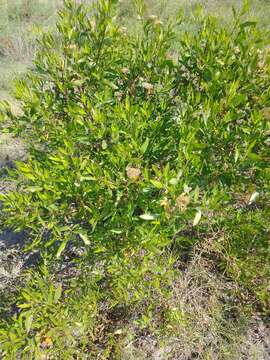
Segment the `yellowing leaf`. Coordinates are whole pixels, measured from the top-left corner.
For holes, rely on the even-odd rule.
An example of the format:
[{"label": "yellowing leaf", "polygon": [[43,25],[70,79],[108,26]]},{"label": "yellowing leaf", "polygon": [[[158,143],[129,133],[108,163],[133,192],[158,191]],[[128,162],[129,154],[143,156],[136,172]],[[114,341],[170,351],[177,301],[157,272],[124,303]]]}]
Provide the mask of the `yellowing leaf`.
[{"label": "yellowing leaf", "polygon": [[169,182],[170,184],[175,186],[176,185],[177,185],[179,181],[177,178],[173,178],[169,180]]},{"label": "yellowing leaf", "polygon": [[194,227],[198,225],[201,219],[202,214],[200,210],[198,210],[193,221],[193,225]]},{"label": "yellowing leaf", "polygon": [[104,139],[102,142],[102,149],[105,150],[106,150],[108,146],[106,141]]},{"label": "yellowing leaf", "polygon": [[46,348],[51,348],[53,346],[53,342],[51,338],[51,337],[48,336],[44,338],[41,344],[41,347],[45,349]]},{"label": "yellowing leaf", "polygon": [[266,107],[262,109],[262,113],[265,119],[270,120],[270,107]]},{"label": "yellowing leaf", "polygon": [[160,205],[165,208],[167,208],[169,205],[168,199],[166,197],[160,201]]},{"label": "yellowing leaf", "polygon": [[140,214],[140,218],[144,220],[149,221],[155,220],[155,216],[150,214],[146,214],[148,213],[141,215]]},{"label": "yellowing leaf", "polygon": [[184,193],[188,194],[192,189],[191,187],[190,187],[186,184],[184,184]]},{"label": "yellowing leaf", "polygon": [[248,203],[249,205],[255,202],[258,197],[259,197],[259,193],[258,192],[254,192],[251,196]]}]

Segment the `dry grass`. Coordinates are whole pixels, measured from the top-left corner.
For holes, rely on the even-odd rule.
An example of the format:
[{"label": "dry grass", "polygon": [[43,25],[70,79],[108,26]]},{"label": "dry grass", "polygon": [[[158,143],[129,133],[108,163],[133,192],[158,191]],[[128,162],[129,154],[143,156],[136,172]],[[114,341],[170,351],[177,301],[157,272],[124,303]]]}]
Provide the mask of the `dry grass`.
[{"label": "dry grass", "polygon": [[9,93],[8,91],[0,89],[0,98],[3,102],[4,101],[8,102],[11,108],[11,110],[14,115],[18,115],[22,114],[22,111],[19,102],[14,99]]},{"label": "dry grass", "polygon": [[0,70],[1,74],[0,83],[0,89],[4,89],[9,91],[12,87],[12,80],[24,73],[34,57],[35,47],[34,42],[40,29],[45,29],[53,25],[57,9],[62,0],[57,0],[53,1],[49,0],[0,0]]},{"label": "dry grass", "polygon": [[143,334],[138,337],[131,337],[125,348],[121,358],[125,360],[132,359],[142,360],[146,359],[161,360],[221,359],[226,360],[267,360],[270,356],[270,329],[266,327],[259,315],[250,316],[244,312],[235,295],[236,291],[235,284],[230,282],[215,270],[215,264],[205,257],[206,248],[194,252],[192,259],[184,272],[175,280],[173,288],[173,296],[167,305],[175,315],[175,324],[162,334]]},{"label": "dry grass", "polygon": [[[208,13],[212,14],[223,20],[230,21],[232,17],[232,6],[239,10],[241,9],[243,2],[242,0],[202,0],[161,0],[157,1],[153,0],[145,0],[146,7],[148,12],[165,17],[169,15],[174,15],[181,9],[189,12],[194,9],[199,5]],[[269,25],[269,21],[270,5],[269,1],[259,0],[251,0],[250,3],[250,15],[255,18],[256,18],[265,25]],[[131,5],[133,4],[131,0],[122,0],[121,2],[123,11],[130,17],[132,17],[133,6]]]},{"label": "dry grass", "polygon": [[26,158],[25,146],[21,140],[17,138],[13,138],[10,134],[8,134],[2,133],[4,134],[0,134],[0,168],[13,161],[22,160]]}]

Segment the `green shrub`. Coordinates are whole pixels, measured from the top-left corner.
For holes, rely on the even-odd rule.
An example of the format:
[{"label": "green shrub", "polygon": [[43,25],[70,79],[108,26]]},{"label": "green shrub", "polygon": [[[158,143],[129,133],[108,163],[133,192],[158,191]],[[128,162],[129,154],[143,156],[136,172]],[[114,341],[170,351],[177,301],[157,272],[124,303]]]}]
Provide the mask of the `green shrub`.
[{"label": "green shrub", "polygon": [[[103,297],[110,288],[112,308],[119,305],[140,306],[152,297],[152,289],[160,289],[163,297],[169,287],[163,284],[172,267],[167,268],[156,260],[169,250],[178,258],[196,242],[214,238],[217,243],[216,253],[221,249],[219,266],[253,294],[265,307],[268,299],[266,281],[256,281],[268,275],[269,229],[264,223],[264,217],[270,215],[266,200],[269,193],[269,101],[269,53],[266,47],[268,36],[252,22],[243,22],[236,14],[234,26],[230,29],[221,26],[211,17],[198,17],[198,32],[178,37],[175,32],[181,21],[163,23],[154,16],[139,16],[140,30],[133,34],[117,24],[117,2],[103,0],[90,8],[67,1],[59,14],[57,35],[45,34],[40,42],[33,69],[25,80],[17,83],[17,97],[22,103],[23,115],[15,116],[6,108],[4,117],[8,116],[11,131],[28,139],[30,157],[27,163],[17,163],[17,169],[9,174],[17,183],[17,190],[1,196],[3,226],[26,231],[29,239],[29,249],[34,248],[43,252],[47,258],[60,257],[69,245],[86,248],[81,261],[97,267],[102,264],[105,284],[111,283],[100,290]],[[17,349],[33,354],[41,345],[27,335],[28,324],[35,320],[35,329],[51,323],[58,312],[73,312],[73,305],[66,303],[63,297],[51,318],[47,319],[47,305],[31,305],[31,316],[23,313],[2,333],[7,354],[13,354],[6,338],[20,327],[20,341]],[[247,196],[244,201],[239,200],[238,194]],[[265,266],[257,270],[257,265],[263,262]],[[52,287],[45,294],[58,291]],[[64,319],[67,332],[70,326]],[[157,305],[150,300],[150,308]],[[63,331],[54,326],[56,333]],[[246,246],[249,241],[255,246]]]},{"label": "green shrub", "polygon": [[[56,38],[49,34],[44,35],[35,63],[35,68],[29,75],[28,81],[17,83],[17,97],[22,101],[24,114],[16,118],[11,114],[13,130],[29,138],[31,158],[28,164],[18,164],[19,191],[4,196],[4,211],[10,213],[6,223],[19,229],[29,229],[30,236],[39,247],[61,244],[62,250],[67,241],[82,238],[89,245],[112,243],[111,237],[121,238],[121,243],[132,241],[138,229],[161,227],[166,223],[166,233],[184,223],[183,219],[194,215],[194,207],[202,205],[200,198],[194,205],[188,187],[202,186],[204,191],[220,185],[224,186],[248,181],[256,182],[265,171],[268,148],[264,142],[268,123],[261,110],[269,105],[267,74],[269,60],[260,55],[263,39],[252,23],[236,24],[232,32],[218,26],[212,18],[202,19],[200,33],[180,38],[181,48],[177,64],[168,58],[174,36],[170,23],[164,25],[154,17],[144,20],[141,34],[132,36],[119,27],[111,15],[113,4],[102,1],[93,17],[89,17],[86,8],[68,3],[61,13]],[[177,196],[190,196],[187,215],[177,211]],[[198,188],[194,193],[198,199]]]},{"label": "green shrub", "polygon": [[[173,35],[170,25],[163,27],[150,19],[145,22],[142,34],[134,38],[127,35],[112,20],[110,13],[110,3],[99,4],[99,12],[89,19],[85,10],[67,3],[66,8],[60,15],[58,42],[59,50],[54,48],[55,38],[49,34],[44,36],[41,49],[36,58],[36,67],[30,76],[31,81],[17,84],[17,94],[23,101],[24,115],[13,122],[15,131],[25,133],[31,143],[30,152],[32,156],[28,164],[18,164],[18,172],[25,180],[20,185],[25,189],[9,195],[2,200],[10,205],[9,223],[16,223],[17,229],[28,228],[35,244],[46,245],[61,244],[61,251],[68,240],[75,240],[80,236],[85,243],[94,246],[131,242],[138,236],[134,221],[140,224],[157,218],[156,227],[166,215],[159,203],[165,185],[182,192],[183,184],[171,185],[167,182],[178,174],[176,169],[170,170],[169,162],[165,167],[160,167],[161,160],[168,162],[170,149],[166,139],[173,143],[172,133],[176,125],[172,113],[173,95],[168,96],[173,80],[171,74],[173,62],[164,58]],[[162,143],[156,141],[162,131],[166,135]],[[149,211],[152,215],[147,219],[139,218]],[[155,179],[162,176],[164,184]],[[24,210],[28,213],[26,225]],[[120,240],[112,242],[112,237]],[[14,208],[20,208],[20,213]]]},{"label": "green shrub", "polygon": [[56,357],[61,353],[60,358],[63,356],[69,360],[72,356],[79,355],[79,349],[84,352],[86,347],[94,337],[98,314],[97,303],[99,299],[99,292],[95,285],[93,280],[89,281],[82,286],[78,292],[70,283],[69,291],[65,292],[61,283],[55,283],[45,269],[45,273],[40,275],[32,274],[27,287],[21,293],[20,297],[17,302],[20,313],[18,316],[14,315],[13,319],[16,325],[7,327],[6,331],[0,330],[1,348],[7,359],[14,359],[19,356],[22,359],[39,359],[53,352]]},{"label": "green shrub", "polygon": [[[164,256],[157,261],[154,253],[145,251],[143,259],[140,252],[127,255],[120,261],[115,255],[105,269],[101,264],[92,266],[72,267],[77,277],[57,277],[50,275],[47,267],[42,267],[39,272],[32,272],[28,274],[27,284],[20,291],[16,303],[18,313],[14,315],[12,319],[5,322],[1,319],[0,340],[2,353],[7,360],[19,357],[23,359],[40,359],[45,356],[68,359],[79,358],[84,354],[92,358],[100,357],[105,359],[117,352],[127,335],[128,329],[132,316],[137,327],[143,330],[151,325],[152,313],[156,308],[163,309],[164,315],[169,311],[163,304],[168,297],[173,275],[171,268],[172,260]],[[165,316],[162,323],[158,327],[167,326],[167,321]]]}]

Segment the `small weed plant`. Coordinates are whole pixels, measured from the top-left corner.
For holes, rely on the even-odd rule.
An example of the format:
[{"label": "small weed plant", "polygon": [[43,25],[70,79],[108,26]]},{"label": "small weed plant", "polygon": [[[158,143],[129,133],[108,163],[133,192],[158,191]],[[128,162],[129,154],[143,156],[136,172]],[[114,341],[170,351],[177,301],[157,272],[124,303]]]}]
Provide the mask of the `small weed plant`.
[{"label": "small weed plant", "polygon": [[[4,359],[42,359],[121,358],[121,345],[128,331],[124,320],[128,313],[140,331],[169,331],[171,321],[183,321],[183,315],[166,306],[177,265],[196,243],[210,241],[210,254],[216,258],[218,268],[239,285],[257,306],[266,312],[269,301],[267,282],[269,275],[269,160],[270,100],[268,35],[253,22],[241,20],[241,14],[234,13],[234,25],[230,29],[223,27],[212,17],[198,14],[196,32],[177,35],[183,17],[163,22],[155,16],[145,16],[139,3],[138,29],[135,34],[119,25],[117,1],[101,0],[91,8],[68,1],[60,12],[55,34],[45,33],[40,41],[33,68],[25,79],[16,83],[16,96],[22,104],[23,114],[15,117],[6,104],[2,104],[2,121],[10,131],[27,139],[29,146],[28,162],[19,162],[9,175],[16,183],[16,190],[1,196],[2,226],[27,233],[27,251],[39,250],[48,266],[38,273],[32,274],[25,287],[19,290],[17,311],[12,318],[2,324],[0,339]],[[76,256],[76,275],[67,280],[48,271],[62,262],[71,247],[81,253]],[[159,330],[152,321],[159,308]]]}]

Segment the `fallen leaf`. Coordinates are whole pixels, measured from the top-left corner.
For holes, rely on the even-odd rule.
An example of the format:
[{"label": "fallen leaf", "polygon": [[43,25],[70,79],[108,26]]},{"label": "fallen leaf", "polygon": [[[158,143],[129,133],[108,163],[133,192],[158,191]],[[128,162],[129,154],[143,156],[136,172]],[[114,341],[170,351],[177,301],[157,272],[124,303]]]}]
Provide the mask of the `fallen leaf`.
[{"label": "fallen leaf", "polygon": [[129,74],[129,72],[130,72],[128,68],[125,67],[121,69],[121,72],[124,74]]},{"label": "fallen leaf", "polygon": [[268,120],[270,120],[270,107],[266,107],[262,109],[262,113],[264,118]]},{"label": "fallen leaf", "polygon": [[127,175],[130,180],[135,181],[139,180],[139,178],[141,174],[141,170],[137,168],[133,167],[127,167],[126,170]]},{"label": "fallen leaf", "polygon": [[41,346],[43,349],[47,348],[51,348],[53,346],[53,342],[51,338],[52,337],[45,337],[42,342],[41,345]]},{"label": "fallen leaf", "polygon": [[143,88],[147,90],[148,95],[152,94],[153,92],[154,87],[151,83],[145,82],[143,82],[142,85]]},{"label": "fallen leaf", "polygon": [[177,197],[176,200],[176,205],[177,209],[181,211],[182,212],[186,210],[188,205],[190,202],[190,197],[185,193],[183,193]]}]

